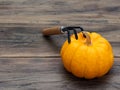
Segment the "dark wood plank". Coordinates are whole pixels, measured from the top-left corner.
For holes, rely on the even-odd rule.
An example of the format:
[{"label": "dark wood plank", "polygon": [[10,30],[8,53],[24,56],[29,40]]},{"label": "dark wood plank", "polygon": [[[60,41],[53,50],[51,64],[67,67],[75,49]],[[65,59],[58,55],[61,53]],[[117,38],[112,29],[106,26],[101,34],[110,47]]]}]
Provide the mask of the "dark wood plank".
[{"label": "dark wood plank", "polygon": [[81,25],[87,27],[85,26],[89,26],[88,28],[96,28],[100,25],[106,26],[107,25],[115,25],[119,26],[120,22],[119,17],[120,19],[120,4],[119,6],[120,1],[118,0],[96,0],[88,1],[90,0],[74,0],[76,1],[70,0],[69,1],[63,0],[53,0],[51,3],[51,0],[44,0],[46,1],[40,0],[20,0],[22,1],[14,0],[7,1],[5,0],[1,0],[0,3],[0,11],[1,9],[0,16],[0,23],[9,23],[34,24],[38,24],[43,27],[44,26],[61,25]]},{"label": "dark wood plank", "polygon": [[0,90],[8,90],[6,89],[13,90],[50,90],[48,89],[55,90],[81,90],[85,89],[94,90],[104,90],[108,89],[113,90],[119,90],[120,88],[120,58],[115,58],[115,63],[113,67],[108,74],[98,79],[89,80],[81,79],[75,77],[71,74],[67,72],[64,68],[60,58],[0,58]]},{"label": "dark wood plank", "polygon": [[70,0],[69,1],[63,0],[33,0],[4,0],[0,0],[0,57],[51,57],[56,56],[54,57],[59,57],[59,52],[63,42],[66,40],[66,36],[62,35],[58,36],[52,36],[49,38],[44,38],[41,33],[42,29],[48,27],[50,27],[58,25],[77,25],[82,26],[85,30],[90,31],[95,31],[101,34],[110,41],[113,46],[113,49],[116,57],[120,56],[119,46],[120,46],[120,16],[120,1],[118,0],[91,0],[93,1],[85,0],[74,0],[76,1]]},{"label": "dark wood plank", "polygon": [[63,0],[53,0],[51,3],[51,0],[44,0],[46,1],[40,0],[20,0],[22,1],[14,0],[9,0],[11,1],[4,0],[0,0],[0,11],[1,9],[0,16],[0,23],[25,23],[45,25],[49,26],[57,24],[58,25],[80,25],[89,26],[94,25],[93,29],[94,28],[96,24],[105,25],[113,24],[114,25],[119,24],[120,22],[119,17],[120,19],[120,1],[118,0],[91,0],[93,1],[85,0],[74,0],[76,1],[70,0],[69,1]]},{"label": "dark wood plank", "polygon": [[42,35],[43,34],[40,34],[39,28],[31,28],[27,27],[29,28],[19,27],[13,27],[9,28],[3,27],[1,28],[0,29],[0,56],[3,57],[9,57],[13,56],[11,57],[18,56],[16,57],[23,56],[27,57],[31,56],[29,57],[36,56],[50,56],[55,55],[53,56],[58,56],[59,51],[57,47],[54,47],[53,43],[50,43],[50,41],[45,39]]},{"label": "dark wood plank", "polygon": [[[77,0],[73,1],[71,0],[67,1],[63,0],[53,0],[51,3],[51,0],[44,0],[46,1],[38,0],[20,0],[22,1],[14,0],[8,0],[10,1],[4,0],[0,0],[0,7],[1,7],[0,9],[2,10],[1,14],[6,15],[13,15],[17,14],[17,15],[21,14],[24,15],[22,14],[33,15],[35,13],[39,15],[44,15],[49,13],[50,14],[57,14],[56,12],[58,12],[58,14],[64,14],[69,13],[71,14],[71,12],[73,13],[77,11],[78,12],[85,13],[87,12],[92,13],[96,12],[103,13],[110,13],[114,14],[114,12],[119,12],[120,9],[119,6],[120,1],[118,0],[98,0],[100,1],[96,0],[91,0],[93,1],[85,0]],[[42,12],[39,12],[40,11]]]},{"label": "dark wood plank", "polygon": [[[67,38],[67,35],[59,35],[47,37],[47,38],[42,36],[41,31],[42,29],[38,28],[40,27],[27,27],[17,26],[15,27],[0,27],[0,57],[51,57],[56,56],[54,57],[59,57],[59,55],[60,49],[63,43]],[[120,31],[116,29],[114,31],[110,29],[104,28],[104,30],[94,30],[102,35],[107,39],[108,39],[113,47],[113,50],[116,57],[120,56],[119,45],[120,47]],[[90,31],[92,31],[91,29]]]},{"label": "dark wood plank", "polygon": [[[120,65],[120,35],[120,0],[62,0],[6,0],[0,0],[0,90],[8,90],[6,89],[13,90],[50,90],[48,89],[55,90],[81,90],[85,89],[94,90],[120,90],[120,69],[119,71]],[[85,30],[90,31],[94,31],[99,33],[105,37],[112,44],[115,57],[115,63],[113,67],[109,73],[103,77],[98,79],[90,80],[80,79],[75,77],[66,71],[63,66],[59,53],[61,47],[63,43],[66,39],[66,35],[51,36],[47,38],[43,37],[41,33],[42,29],[48,27],[56,26],[57,25],[75,25],[82,26]]]}]

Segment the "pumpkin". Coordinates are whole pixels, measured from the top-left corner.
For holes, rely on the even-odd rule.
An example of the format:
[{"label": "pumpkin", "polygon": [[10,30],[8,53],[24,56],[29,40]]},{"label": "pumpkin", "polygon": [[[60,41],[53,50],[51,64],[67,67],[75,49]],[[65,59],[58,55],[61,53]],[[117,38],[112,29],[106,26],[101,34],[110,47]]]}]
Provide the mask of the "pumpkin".
[{"label": "pumpkin", "polygon": [[94,32],[90,33],[91,32],[81,32],[79,33],[78,34],[78,40],[75,39],[74,35],[71,35],[71,43],[67,43],[69,42],[66,40],[61,49],[61,52],[60,52],[63,64],[67,71],[71,72],[74,75],[80,78],[92,79],[95,78],[100,77],[106,74],[111,68],[113,64],[114,60],[112,48],[109,42],[99,34]]}]

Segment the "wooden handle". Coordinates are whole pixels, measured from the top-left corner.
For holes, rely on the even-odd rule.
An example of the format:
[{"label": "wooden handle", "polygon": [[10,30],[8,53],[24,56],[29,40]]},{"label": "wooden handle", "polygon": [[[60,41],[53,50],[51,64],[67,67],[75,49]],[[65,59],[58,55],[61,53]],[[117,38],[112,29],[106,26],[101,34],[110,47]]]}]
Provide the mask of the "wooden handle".
[{"label": "wooden handle", "polygon": [[42,35],[52,35],[61,34],[61,27],[57,26],[55,27],[43,29],[42,33],[44,34]]}]

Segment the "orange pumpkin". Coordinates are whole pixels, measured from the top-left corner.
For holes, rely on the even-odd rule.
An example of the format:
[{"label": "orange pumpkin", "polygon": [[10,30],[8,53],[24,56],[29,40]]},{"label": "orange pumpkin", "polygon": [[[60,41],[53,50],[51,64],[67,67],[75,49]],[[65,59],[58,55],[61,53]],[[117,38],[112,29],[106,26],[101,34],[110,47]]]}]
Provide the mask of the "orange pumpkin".
[{"label": "orange pumpkin", "polygon": [[98,77],[100,77],[104,75],[110,70],[112,66],[114,61],[113,59],[114,59],[111,45],[110,44],[107,40],[97,33],[93,32],[94,33],[84,32],[80,32],[82,33],[78,33],[78,40],[75,39],[74,35],[71,36],[71,43],[69,44],[67,40],[66,40],[61,49],[61,57],[65,68],[74,75],[81,78],[92,79]]}]

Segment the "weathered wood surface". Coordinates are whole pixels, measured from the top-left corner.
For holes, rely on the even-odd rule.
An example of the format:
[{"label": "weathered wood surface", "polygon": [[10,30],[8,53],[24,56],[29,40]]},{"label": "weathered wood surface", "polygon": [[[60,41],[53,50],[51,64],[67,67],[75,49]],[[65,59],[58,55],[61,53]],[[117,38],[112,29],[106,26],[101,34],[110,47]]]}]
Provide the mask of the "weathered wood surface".
[{"label": "weathered wood surface", "polygon": [[0,61],[0,90],[51,90],[85,90],[119,90],[120,88],[120,59],[115,58],[115,63],[113,67],[109,73],[103,77],[102,77],[98,79],[89,80],[81,79],[75,77],[64,69],[60,58],[1,58]]},{"label": "weathered wood surface", "polygon": [[[58,25],[78,25],[84,27],[85,30],[90,31],[95,31],[100,33],[101,34],[110,41],[113,46],[114,50],[115,56],[120,56],[120,52],[119,48],[120,44],[120,14],[120,5],[119,7],[120,1],[118,0],[105,0],[107,1],[101,0],[91,0],[93,1],[85,0],[74,0],[76,1],[70,0],[69,1],[63,0],[44,0],[46,1],[38,0],[19,0],[21,1],[15,0],[0,0],[0,52],[0,57],[24,57],[35,56],[39,57],[44,56],[59,56],[59,51],[62,44],[66,39],[65,36],[55,36],[48,38],[52,40],[49,40],[42,37],[41,31],[43,28],[50,27]],[[49,43],[52,41],[54,43]]]},{"label": "weathered wood surface", "polygon": [[[48,89],[55,90],[81,90],[85,89],[89,90],[119,90],[120,88],[120,50],[119,45],[120,47],[120,0],[0,0],[0,90],[50,90]],[[41,32],[43,28],[49,27],[56,26],[67,25],[77,25],[82,26],[85,30],[90,31],[94,31],[99,33],[107,39],[112,45],[115,57],[115,63],[112,69],[108,74],[103,77],[99,79],[89,80],[79,79],[73,76],[69,73],[65,71],[59,53],[61,47],[63,43],[66,39],[66,35],[61,35],[51,36],[47,38],[43,37]]]},{"label": "weathered wood surface", "polygon": [[[38,28],[40,27],[24,27],[20,26],[22,27],[0,27],[0,57],[50,57],[59,56],[60,49],[63,43],[67,38],[67,35],[59,35],[47,37],[48,38],[44,37],[43,36],[40,32],[40,30],[43,30]],[[104,28],[106,31],[103,30],[99,31],[96,30],[94,31],[98,32],[106,38],[107,38],[113,47],[113,52],[114,50],[115,57],[120,57],[120,48],[119,50],[120,42],[120,31],[118,30],[113,30],[113,31],[110,29],[107,31],[108,30]]]}]

